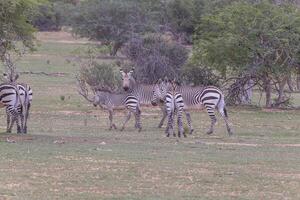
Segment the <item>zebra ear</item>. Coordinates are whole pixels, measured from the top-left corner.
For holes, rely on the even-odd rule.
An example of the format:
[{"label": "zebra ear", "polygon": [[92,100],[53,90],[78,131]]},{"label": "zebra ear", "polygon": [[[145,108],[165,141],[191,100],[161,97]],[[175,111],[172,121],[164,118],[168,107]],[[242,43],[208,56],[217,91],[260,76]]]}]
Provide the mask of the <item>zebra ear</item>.
[{"label": "zebra ear", "polygon": [[161,78],[157,80],[157,84],[159,84],[163,81],[162,80]]},{"label": "zebra ear", "polygon": [[135,70],[130,70],[128,73],[128,75],[132,76],[132,75],[134,71]]},{"label": "zebra ear", "polygon": [[125,74],[125,73],[121,68],[120,72],[122,75],[123,77]]}]

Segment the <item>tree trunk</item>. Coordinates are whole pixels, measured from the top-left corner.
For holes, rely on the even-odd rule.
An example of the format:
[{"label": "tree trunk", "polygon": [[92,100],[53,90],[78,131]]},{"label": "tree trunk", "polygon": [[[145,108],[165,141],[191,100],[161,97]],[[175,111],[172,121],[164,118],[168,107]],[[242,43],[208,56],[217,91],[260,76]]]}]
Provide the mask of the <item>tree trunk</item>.
[{"label": "tree trunk", "polygon": [[298,67],[297,78],[297,90],[300,91],[300,67]]},{"label": "tree trunk", "polygon": [[272,104],[271,99],[271,93],[272,89],[271,84],[271,80],[266,76],[265,75],[264,82],[264,88],[266,95],[266,107],[269,108],[271,107],[271,102]]},{"label": "tree trunk", "polygon": [[292,75],[290,73],[287,78],[287,84],[289,88],[289,89],[292,93],[294,90],[292,79]]},{"label": "tree trunk", "polygon": [[117,53],[120,48],[122,47],[123,43],[121,42],[114,42],[113,45],[112,49],[110,53],[111,56],[116,56]]},{"label": "tree trunk", "polygon": [[284,98],[283,100],[284,96],[284,88],[287,82],[288,82],[288,78],[290,77],[286,76],[287,77],[283,78],[283,80],[279,82],[278,99],[277,97],[276,104],[278,106],[280,106],[280,102],[283,102]]},{"label": "tree trunk", "polygon": [[250,105],[251,103],[252,98],[253,88],[254,83],[253,80],[250,79],[244,87],[245,91],[245,92],[246,93],[242,94],[241,101],[242,101],[241,103],[246,105]]}]

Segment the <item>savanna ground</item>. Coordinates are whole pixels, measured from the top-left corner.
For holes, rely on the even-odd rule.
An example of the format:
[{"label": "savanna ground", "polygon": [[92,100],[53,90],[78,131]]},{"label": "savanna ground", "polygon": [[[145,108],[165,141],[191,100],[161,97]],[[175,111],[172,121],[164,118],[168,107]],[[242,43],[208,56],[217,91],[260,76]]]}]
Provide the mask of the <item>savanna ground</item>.
[{"label": "savanna ground", "polygon": [[[107,114],[84,101],[77,93],[74,77],[79,67],[65,61],[71,57],[74,49],[85,45],[83,41],[77,41],[64,34],[39,34],[40,44],[37,52],[27,56],[20,63],[20,71],[25,71],[53,73],[60,72],[59,76],[30,75],[24,74],[21,79],[32,86],[34,91],[34,98],[29,127],[29,134],[22,136],[15,134],[5,135],[5,111],[1,110],[0,159],[0,199],[173,199],[300,199],[300,111],[267,110],[252,108],[229,108],[229,114],[234,133],[233,137],[228,137],[222,120],[217,124],[215,133],[209,136],[204,133],[209,126],[209,120],[205,112],[192,112],[195,131],[194,135],[181,139],[165,137],[163,130],[156,128],[161,116],[158,109],[143,109],[143,131],[139,133],[133,128],[133,120],[129,123],[125,131],[108,131]],[[115,118],[118,125],[123,121],[125,113],[119,112]],[[295,94],[294,102],[299,105],[300,96]]]}]

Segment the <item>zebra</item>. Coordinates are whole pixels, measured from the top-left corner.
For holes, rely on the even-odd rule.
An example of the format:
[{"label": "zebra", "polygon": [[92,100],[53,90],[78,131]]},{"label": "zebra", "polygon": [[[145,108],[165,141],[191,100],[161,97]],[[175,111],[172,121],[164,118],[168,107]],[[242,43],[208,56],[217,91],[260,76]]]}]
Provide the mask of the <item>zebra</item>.
[{"label": "zebra", "polygon": [[[203,105],[206,109],[211,121],[210,129],[207,132],[207,134],[212,134],[214,131],[214,126],[216,123],[217,119],[215,115],[215,109],[217,108],[218,110],[225,122],[228,134],[232,136],[232,132],[228,122],[228,115],[225,103],[224,96],[224,95],[220,89],[214,86],[199,86],[195,87],[187,86],[178,86],[177,91],[182,94],[183,99],[184,103],[184,111],[187,112],[187,108],[188,109],[192,107],[198,107]],[[162,83],[161,81],[159,88],[161,89],[161,93],[160,97],[164,98],[166,95],[167,88],[170,87],[169,82],[165,81],[163,81]]]},{"label": "zebra", "polygon": [[124,130],[126,123],[130,120],[131,116],[131,113],[134,113],[135,119],[135,128],[137,128],[140,132],[142,128],[140,120],[141,112],[138,99],[133,95],[129,94],[120,94],[112,93],[108,91],[96,91],[96,93],[93,104],[95,107],[98,105],[103,108],[107,110],[108,110],[109,114],[110,125],[110,129],[115,128],[113,129],[117,129],[116,125],[113,122],[113,110],[119,107],[125,107],[128,111],[128,113],[124,122],[122,126],[121,131]]},{"label": "zebra", "polygon": [[[155,85],[153,84],[138,84],[134,78],[133,75],[134,68],[128,72],[121,70],[120,71],[122,79],[122,86],[125,91],[133,95],[138,99],[141,106],[145,106],[153,104],[152,103],[153,90]],[[164,102],[158,102],[160,108],[163,114],[162,118],[157,128],[161,128],[167,116],[167,112],[163,103]]]},{"label": "zebra", "polygon": [[20,115],[18,111],[18,107],[20,103],[20,96],[18,88],[13,84],[6,83],[2,83],[1,85],[0,83],[0,107],[6,107],[6,113],[7,113],[9,117],[7,119],[7,133],[11,133],[12,127],[13,127],[13,123],[9,123],[11,118],[15,120],[19,129],[18,128],[17,133],[22,133],[23,123],[21,119],[21,126],[20,126],[19,121]]},{"label": "zebra", "polygon": [[168,124],[166,130],[167,137],[169,137],[171,131],[173,134],[173,136],[176,136],[173,129],[174,120],[174,116],[177,114],[178,135],[180,138],[182,133],[186,138],[186,135],[183,128],[182,115],[184,109],[184,105],[183,98],[181,94],[182,93],[177,92],[177,86],[175,82],[172,82],[171,85],[172,86],[168,91],[166,95],[165,102],[165,104],[167,112],[168,120]]},{"label": "zebra", "polygon": [[[17,111],[21,120],[22,128],[24,133],[27,133],[27,121],[29,117],[29,113],[31,105],[33,94],[31,87],[27,84],[21,83],[17,83],[15,84],[18,90],[20,96],[20,100],[18,105],[17,106]],[[16,120],[16,118],[10,115],[8,108],[6,109],[7,117],[7,123],[9,124],[11,123],[12,128]],[[7,82],[12,82],[11,78],[10,80],[8,74],[4,73],[3,72],[3,76]],[[21,131],[21,127],[17,125],[17,129],[19,133]],[[17,74],[14,79],[15,82],[17,80],[19,76]]]},{"label": "zebra", "polygon": [[[24,133],[27,133],[27,121],[29,117],[29,113],[31,106],[33,95],[33,93],[31,87],[27,84],[21,83],[17,83],[17,87],[19,91],[20,97],[20,104],[19,104],[17,109],[22,121],[23,121],[23,129]],[[14,121],[11,122],[14,123]],[[20,129],[19,126],[18,129]],[[8,115],[7,117],[9,117]]]},{"label": "zebra", "polygon": [[[169,81],[164,80],[166,81],[162,82],[160,78],[154,86],[153,89],[153,95],[151,101],[152,105],[155,106],[160,102],[161,103],[165,103],[166,98],[168,91],[173,87],[168,87],[172,85],[168,84],[162,84]],[[189,134],[192,134],[194,130],[192,124],[191,116],[187,109],[183,109],[183,110],[185,113],[189,129]],[[176,91],[178,87],[179,86],[176,86]],[[175,84],[175,82],[172,83]],[[180,94],[182,97],[181,93]],[[167,114],[167,109],[166,112]],[[180,114],[182,114],[181,112]],[[166,110],[166,107],[165,108]]]},{"label": "zebra", "polygon": [[90,102],[96,107],[99,106],[109,112],[109,119],[110,123],[109,126],[109,130],[114,129],[112,128],[117,129],[116,125],[113,122],[113,113],[114,109],[120,108],[124,108],[125,107],[128,111],[128,113],[122,126],[121,131],[123,131],[127,122],[130,120],[132,112],[133,114],[134,112],[135,120],[135,128],[137,128],[139,132],[142,130],[141,122],[140,121],[141,112],[139,102],[137,98],[134,95],[125,93],[112,93],[111,91],[103,89],[104,90],[96,90],[94,97],[92,98],[89,97],[88,92],[85,85],[82,81],[78,80],[78,85],[80,89],[78,91],[80,95]]}]

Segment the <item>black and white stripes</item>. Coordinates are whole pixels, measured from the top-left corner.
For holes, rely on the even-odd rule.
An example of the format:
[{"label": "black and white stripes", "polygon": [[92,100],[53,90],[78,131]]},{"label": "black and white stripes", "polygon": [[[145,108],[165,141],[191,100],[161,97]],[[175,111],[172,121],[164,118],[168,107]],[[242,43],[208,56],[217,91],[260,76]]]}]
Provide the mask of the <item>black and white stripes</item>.
[{"label": "black and white stripes", "polygon": [[184,102],[181,93],[176,92],[176,87],[175,87],[170,91],[168,91],[166,95],[165,104],[167,112],[168,120],[168,124],[166,130],[167,137],[169,137],[171,131],[175,137],[174,129],[173,131],[174,118],[177,114],[178,133],[178,137],[182,137],[181,136],[182,133],[186,138],[186,134],[184,132],[182,119],[182,115],[184,107]]},{"label": "black and white stripes", "polygon": [[114,109],[119,108],[125,107],[128,111],[128,113],[121,129],[122,131],[125,127],[126,123],[130,120],[132,112],[134,114],[135,118],[135,128],[136,128],[140,131],[142,130],[140,119],[141,114],[139,102],[135,95],[129,94],[117,94],[106,91],[97,91],[95,95],[93,103],[95,107],[96,106],[98,105],[101,107],[109,111],[110,129],[114,128],[116,130],[116,126],[113,122],[113,113]]},{"label": "black and white stripes", "polygon": [[[2,83],[4,84],[0,84],[0,103],[1,107],[6,107],[6,112],[8,116],[7,121],[7,132],[10,133],[12,129],[13,125],[13,124],[10,119],[12,119],[12,121],[16,121],[18,127],[22,127],[23,127],[23,124],[20,125],[19,123],[20,115],[18,111],[18,107],[20,104],[20,95],[17,86],[13,85],[14,84]],[[22,132],[21,128],[19,130],[18,128],[18,133],[22,133]],[[22,123],[22,119],[21,122]]]},{"label": "black and white stripes", "polygon": [[[193,87],[187,86],[178,86],[177,91],[182,95],[184,103],[184,112],[188,113],[187,117],[188,123],[192,122],[191,121],[190,115],[187,111],[188,109],[198,107],[204,106],[206,109],[208,114],[211,119],[211,124],[210,128],[206,134],[211,134],[214,130],[214,126],[217,120],[215,114],[216,108],[220,113],[226,124],[227,130],[229,135],[233,134],[232,133],[228,121],[228,117],[224,99],[224,96],[222,92],[219,88],[212,86]],[[170,82],[161,82],[159,87],[162,93],[167,90],[171,87]],[[189,124],[191,131],[193,130],[192,126]],[[167,95],[162,94],[163,97]]]}]

